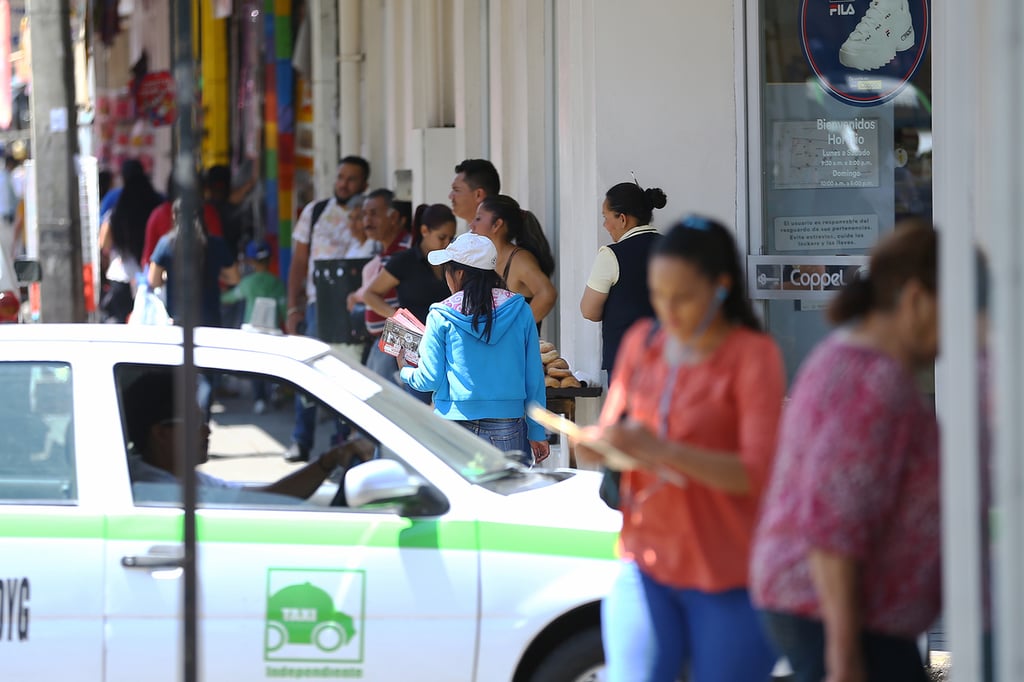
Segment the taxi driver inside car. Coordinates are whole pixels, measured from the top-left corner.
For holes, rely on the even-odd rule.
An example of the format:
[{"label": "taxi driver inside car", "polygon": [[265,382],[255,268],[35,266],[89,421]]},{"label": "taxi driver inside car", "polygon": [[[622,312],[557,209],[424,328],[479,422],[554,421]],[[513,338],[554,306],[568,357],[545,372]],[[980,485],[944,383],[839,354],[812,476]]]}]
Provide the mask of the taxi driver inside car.
[{"label": "taxi driver inside car", "polygon": [[[126,390],[124,402],[126,434],[131,444],[129,459],[129,472],[133,485],[142,483],[177,484],[180,477],[175,474],[177,445],[184,419],[175,415],[175,377],[171,370],[149,370],[135,379]],[[232,489],[271,493],[299,499],[308,499],[337,467],[348,467],[354,459],[364,460],[372,456],[373,444],[364,439],[356,439],[324,452],[320,458],[274,482],[261,486],[249,486],[221,479],[199,471],[195,472],[197,484],[204,489]],[[202,419],[196,406],[196,421],[200,426],[198,464],[206,463],[210,428]]]}]

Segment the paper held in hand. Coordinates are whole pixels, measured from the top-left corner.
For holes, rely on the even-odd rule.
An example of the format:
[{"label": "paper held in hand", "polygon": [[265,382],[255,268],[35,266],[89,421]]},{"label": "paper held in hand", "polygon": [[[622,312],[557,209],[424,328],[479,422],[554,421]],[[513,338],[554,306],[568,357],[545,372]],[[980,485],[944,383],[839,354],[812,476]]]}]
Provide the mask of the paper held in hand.
[{"label": "paper held in hand", "polygon": [[[581,437],[581,430],[578,425],[562,416],[552,412],[536,403],[531,403],[527,409],[527,416],[535,421],[548,430],[558,432],[573,440],[585,443],[586,447],[601,455],[604,459],[604,465],[611,469],[621,471],[644,468],[649,468],[640,460],[619,449],[602,439],[585,439]],[[654,473],[669,482],[681,487],[686,485],[686,477],[674,470],[666,467],[659,467]]]},{"label": "paper held in hand", "polygon": [[404,358],[409,365],[418,365],[418,348],[425,331],[425,326],[413,315],[407,309],[399,308],[394,315],[386,320],[384,328],[378,343],[380,350],[389,355],[397,357],[404,352]]}]

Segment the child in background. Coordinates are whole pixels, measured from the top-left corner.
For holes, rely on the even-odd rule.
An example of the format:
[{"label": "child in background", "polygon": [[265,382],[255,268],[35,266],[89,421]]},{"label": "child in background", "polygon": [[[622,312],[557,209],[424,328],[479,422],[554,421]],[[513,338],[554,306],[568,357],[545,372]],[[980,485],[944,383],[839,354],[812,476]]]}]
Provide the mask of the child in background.
[{"label": "child in background", "polygon": [[[251,324],[254,307],[258,298],[268,298],[276,303],[275,320],[275,328],[281,328],[284,322],[287,292],[284,282],[269,270],[272,253],[270,245],[266,241],[254,240],[247,244],[245,251],[246,261],[252,271],[242,278],[237,286],[221,294],[221,303],[225,304],[245,301],[243,320],[244,324]],[[270,391],[266,381],[253,381],[254,405],[254,413],[259,414],[265,413]]]}]

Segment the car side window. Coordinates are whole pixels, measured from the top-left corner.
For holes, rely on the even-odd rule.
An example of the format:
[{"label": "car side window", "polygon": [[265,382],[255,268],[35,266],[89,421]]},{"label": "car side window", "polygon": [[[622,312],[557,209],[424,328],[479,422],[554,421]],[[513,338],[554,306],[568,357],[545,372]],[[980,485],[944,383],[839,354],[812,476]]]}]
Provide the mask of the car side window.
[{"label": "car side window", "polygon": [[[196,470],[199,504],[204,507],[251,508],[268,507],[299,510],[345,508],[345,500],[338,493],[345,469],[339,467],[308,495],[290,495],[264,489],[307,466],[342,436],[360,440],[359,432],[336,413],[299,388],[271,376],[235,372],[199,370],[195,405],[198,423],[207,425],[194,441],[201,450]],[[135,503],[142,506],[181,506],[181,488],[179,478],[175,476],[173,455],[167,455],[167,443],[181,434],[181,417],[152,391],[170,391],[169,382],[152,381],[152,373],[181,371],[179,367],[124,364],[114,367],[120,400],[129,470]],[[307,459],[285,458],[297,429],[305,427],[312,436],[313,447],[306,453]],[[364,439],[360,447],[361,460],[373,456],[374,446]],[[304,424],[296,427],[297,406],[304,411]],[[133,429],[132,422],[142,419],[148,426]],[[135,385],[139,380],[151,382],[149,386]],[[134,442],[152,438],[152,443]]]},{"label": "car side window", "polygon": [[0,362],[0,454],[0,504],[37,504],[72,503],[77,500],[77,488],[73,431],[72,367],[65,363],[37,362]]}]

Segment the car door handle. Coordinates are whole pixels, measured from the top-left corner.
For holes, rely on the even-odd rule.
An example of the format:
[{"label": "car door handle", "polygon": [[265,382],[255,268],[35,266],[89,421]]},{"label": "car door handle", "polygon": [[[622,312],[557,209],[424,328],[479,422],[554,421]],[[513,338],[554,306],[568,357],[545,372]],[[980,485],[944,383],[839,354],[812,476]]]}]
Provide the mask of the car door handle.
[{"label": "car door handle", "polygon": [[126,555],[121,558],[121,565],[126,568],[159,569],[168,569],[179,568],[183,566],[183,553],[179,548],[157,546],[152,548],[144,555]]}]

